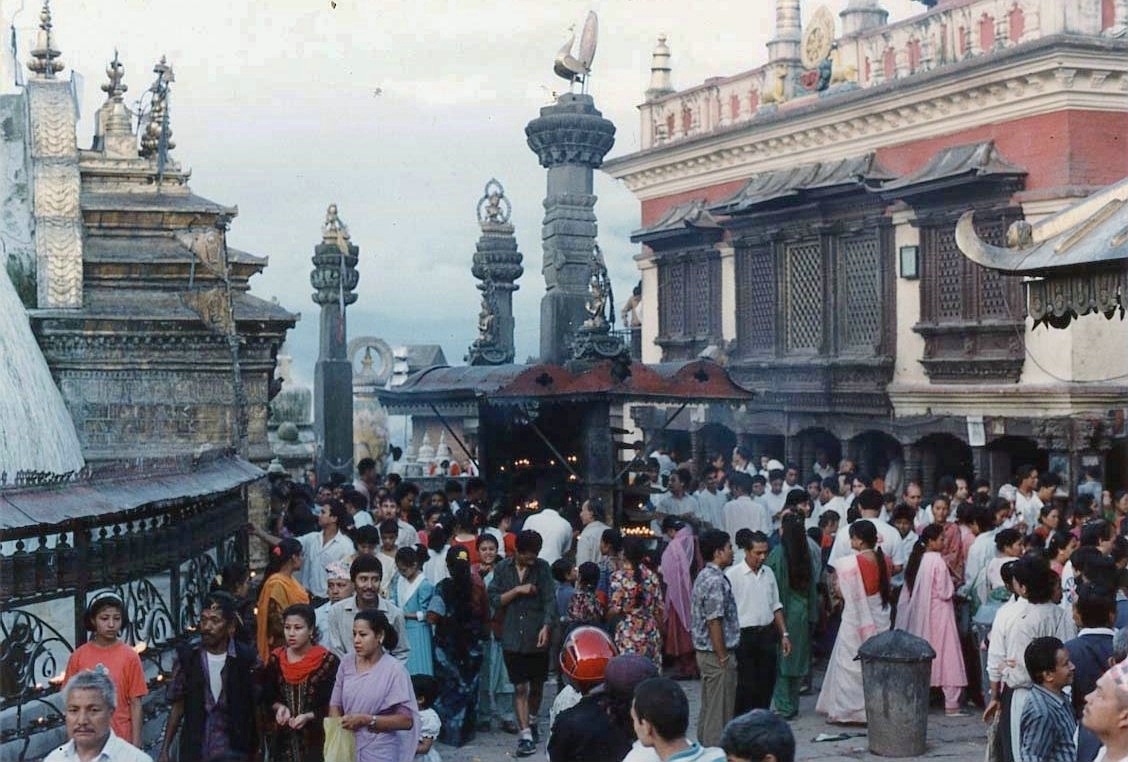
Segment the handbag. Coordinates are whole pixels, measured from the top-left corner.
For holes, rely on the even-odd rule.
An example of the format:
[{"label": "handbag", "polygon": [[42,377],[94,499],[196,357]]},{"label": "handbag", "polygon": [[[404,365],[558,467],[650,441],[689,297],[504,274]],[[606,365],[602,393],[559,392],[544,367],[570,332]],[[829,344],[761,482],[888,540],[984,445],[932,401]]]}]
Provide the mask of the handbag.
[{"label": "handbag", "polygon": [[325,734],[324,757],[325,762],[354,762],[356,757],[355,736],[353,732],[344,728],[339,717],[327,717],[322,720]]}]

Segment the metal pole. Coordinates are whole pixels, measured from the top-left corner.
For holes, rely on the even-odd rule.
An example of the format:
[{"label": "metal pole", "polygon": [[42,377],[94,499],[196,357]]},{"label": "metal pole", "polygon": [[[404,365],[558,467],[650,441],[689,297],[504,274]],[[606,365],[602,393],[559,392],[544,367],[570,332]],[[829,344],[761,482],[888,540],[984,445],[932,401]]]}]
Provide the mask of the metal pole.
[{"label": "metal pole", "polygon": [[428,403],[432,410],[438,418],[448,433],[450,433],[460,447],[480,473],[481,469],[480,465],[457,434],[438,410],[434,403]]}]

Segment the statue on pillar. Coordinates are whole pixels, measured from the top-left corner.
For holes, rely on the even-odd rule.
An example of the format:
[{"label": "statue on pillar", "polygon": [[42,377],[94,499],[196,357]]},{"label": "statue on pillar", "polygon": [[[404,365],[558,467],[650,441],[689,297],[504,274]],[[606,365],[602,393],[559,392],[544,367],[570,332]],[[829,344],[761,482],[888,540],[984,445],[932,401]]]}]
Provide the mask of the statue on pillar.
[{"label": "statue on pillar", "polygon": [[614,321],[614,304],[612,287],[602,252],[598,244],[594,244],[590,264],[590,276],[588,282],[588,298],[584,304],[588,317],[580,326],[573,342],[572,355],[575,360],[629,360],[629,350],[620,337],[612,333],[612,323],[608,319],[608,313]]},{"label": "statue on pillar", "polygon": [[512,294],[518,288],[516,281],[523,273],[522,256],[517,249],[513,226],[510,222],[512,208],[501,184],[495,179],[490,179],[476,208],[481,233],[473,259],[472,274],[481,281],[476,285],[481,293],[481,307],[478,319],[478,336],[469,349],[464,361],[472,365],[497,365],[513,362],[515,354]]}]

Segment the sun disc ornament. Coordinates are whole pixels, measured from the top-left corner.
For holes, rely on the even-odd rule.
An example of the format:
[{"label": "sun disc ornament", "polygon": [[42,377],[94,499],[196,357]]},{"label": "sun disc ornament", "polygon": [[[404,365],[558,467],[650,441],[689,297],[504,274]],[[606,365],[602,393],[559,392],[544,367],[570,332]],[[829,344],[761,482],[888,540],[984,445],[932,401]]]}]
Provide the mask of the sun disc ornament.
[{"label": "sun disc ornament", "polygon": [[835,37],[835,21],[832,12],[825,6],[820,6],[816,11],[808,23],[801,44],[801,61],[804,68],[813,70],[821,62],[829,57]]}]

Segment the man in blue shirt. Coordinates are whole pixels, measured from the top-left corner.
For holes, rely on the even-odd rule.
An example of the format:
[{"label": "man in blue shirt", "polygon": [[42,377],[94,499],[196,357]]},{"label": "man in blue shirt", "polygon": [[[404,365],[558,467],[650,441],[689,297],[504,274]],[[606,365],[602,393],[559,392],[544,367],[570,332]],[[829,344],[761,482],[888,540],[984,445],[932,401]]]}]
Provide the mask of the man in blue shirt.
[{"label": "man in blue shirt", "polygon": [[691,636],[696,654],[696,661],[702,677],[701,704],[697,730],[698,739],[705,745],[718,745],[724,725],[733,717],[736,698],[737,673],[734,652],[740,642],[740,627],[737,607],[730,583],[723,570],[733,562],[733,551],[728,532],[711,528],[699,536],[700,552],[707,563],[695,579],[691,599]]}]

